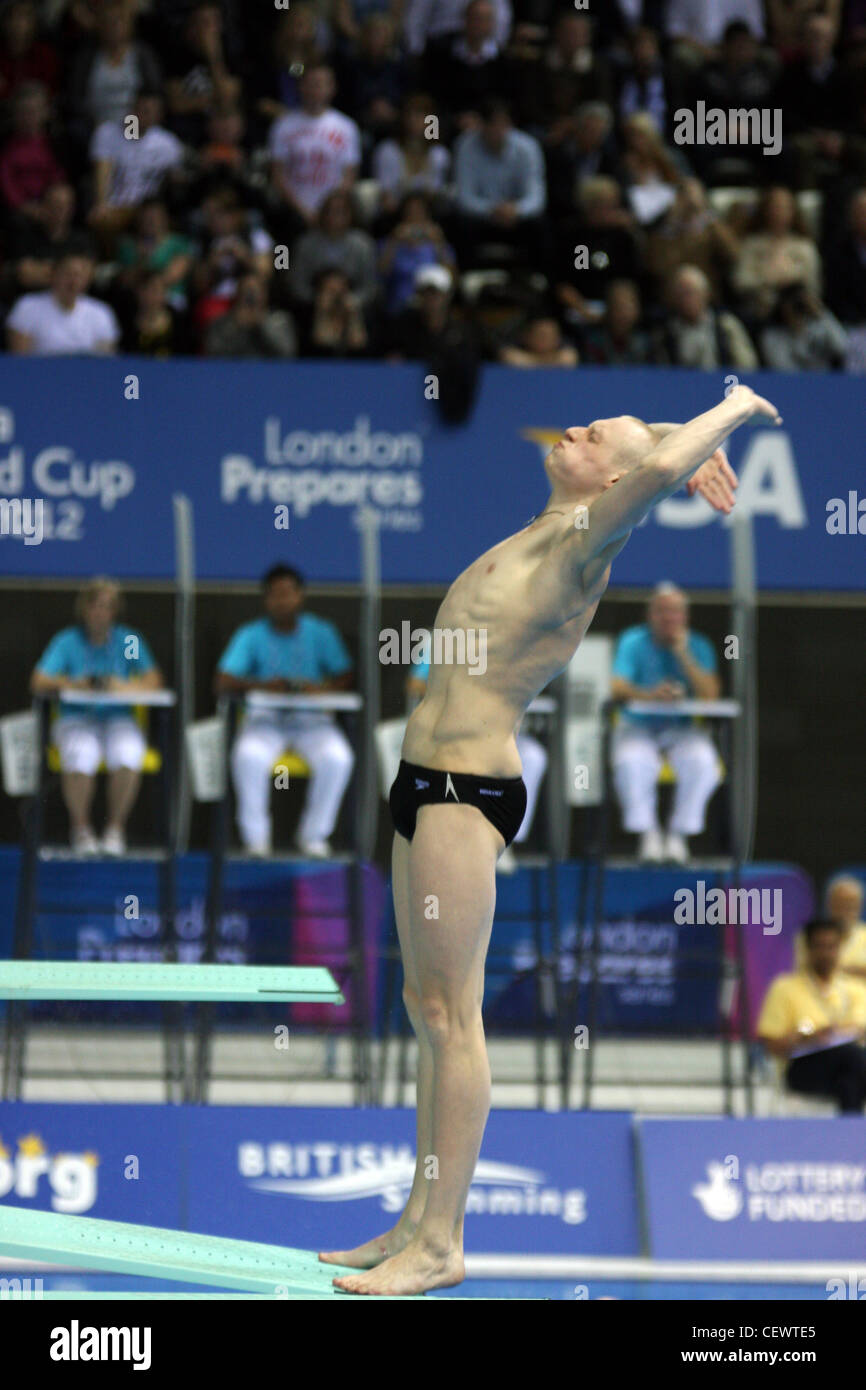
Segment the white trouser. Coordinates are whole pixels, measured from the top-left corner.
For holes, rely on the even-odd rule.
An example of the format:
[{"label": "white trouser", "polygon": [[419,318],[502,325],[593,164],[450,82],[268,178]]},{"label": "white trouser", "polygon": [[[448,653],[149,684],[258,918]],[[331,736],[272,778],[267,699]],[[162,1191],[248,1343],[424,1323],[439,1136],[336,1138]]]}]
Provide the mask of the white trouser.
[{"label": "white trouser", "polygon": [[110,772],[123,768],[137,771],[141,769],[146,751],[146,741],[141,729],[131,716],[121,716],[102,720],[72,715],[59,718],[53,725],[52,734],[59,751],[62,772],[95,775],[102,760]]},{"label": "white trouser", "polygon": [[706,806],[720,779],[715,745],[707,734],[695,728],[671,729],[654,731],[621,724],[614,732],[612,755],[614,782],[622,810],[624,829],[632,834],[658,829],[657,808],[657,782],[664,752],[677,777],[669,830],[686,836],[700,833],[704,827]]},{"label": "white trouser", "polygon": [[515,843],[525,841],[531,828],[537,804],[540,787],[548,762],[548,755],[543,745],[534,737],[527,735],[518,735],[516,742],[522,764],[523,776],[527,791],[527,803],[524,818],[518,831],[514,838]]},{"label": "white trouser", "polygon": [[249,848],[268,848],[271,842],[270,794],[274,783],[273,768],[281,754],[291,747],[310,765],[311,773],[302,816],[297,832],[298,838],[308,841],[327,839],[332,833],[355,760],[353,751],[342,731],[329,715],[289,713],[284,715],[247,718],[232,748],[231,763],[237,803],[237,821],[243,844]]}]

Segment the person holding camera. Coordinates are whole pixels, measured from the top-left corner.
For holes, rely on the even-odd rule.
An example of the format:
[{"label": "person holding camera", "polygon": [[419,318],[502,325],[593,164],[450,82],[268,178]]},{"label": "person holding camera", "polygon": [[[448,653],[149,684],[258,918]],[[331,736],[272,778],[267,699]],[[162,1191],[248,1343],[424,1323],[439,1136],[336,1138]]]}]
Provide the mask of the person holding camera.
[{"label": "person holding camera", "polygon": [[370,337],[364,313],[344,271],[336,267],[322,269],[315,275],[313,304],[306,312],[299,315],[301,332],[301,354],[305,357],[350,357],[366,355],[370,348]]},{"label": "person holding camera", "polygon": [[[137,797],[146,749],[145,737],[133,714],[134,691],[159,689],[164,682],[146,641],[139,632],[117,621],[122,611],[122,595],[118,584],[102,576],[89,582],[79,593],[75,604],[76,624],[55,634],[30,677],[34,695],[51,695],[73,690],[130,692],[130,706],[114,705],[102,707],[64,702],[52,728],[52,737],[59,748],[63,797],[69,814],[72,850],[81,855],[106,854],[120,857],[126,850],[126,822]],[[107,769],[107,821],[101,842],[96,836],[90,823],[96,775],[102,762]]]}]

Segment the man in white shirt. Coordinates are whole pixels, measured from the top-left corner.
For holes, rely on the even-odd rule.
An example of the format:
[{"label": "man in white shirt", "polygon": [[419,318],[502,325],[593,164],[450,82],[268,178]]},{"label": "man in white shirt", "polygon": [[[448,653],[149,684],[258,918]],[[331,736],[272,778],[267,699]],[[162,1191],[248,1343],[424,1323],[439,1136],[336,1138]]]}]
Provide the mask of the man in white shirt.
[{"label": "man in white shirt", "polygon": [[332,68],[321,65],[306,70],[300,84],[301,109],[287,114],[274,122],[269,135],[272,188],[298,231],[312,226],[325,196],[336,189],[350,189],[356,180],[361,157],[360,132],[354,121],[331,106],[337,88]]},{"label": "man in white shirt", "polygon": [[55,265],[50,288],[45,292],[26,294],[17,300],[7,319],[8,346],[11,353],[37,355],[86,355],[114,353],[121,332],[112,308],[86,294],[93,268],[92,260],[82,254],[67,254]]},{"label": "man in white shirt", "polygon": [[111,121],[101,123],[95,130],[90,143],[90,154],[93,170],[94,202],[89,219],[92,226],[98,230],[116,232],[127,225],[135,208],[145,199],[159,194],[164,178],[182,165],[186,149],[176,135],[161,126],[162,100],[159,93],[150,91],[139,94],[134,113],[138,122],[137,135],[128,137],[124,126]]}]

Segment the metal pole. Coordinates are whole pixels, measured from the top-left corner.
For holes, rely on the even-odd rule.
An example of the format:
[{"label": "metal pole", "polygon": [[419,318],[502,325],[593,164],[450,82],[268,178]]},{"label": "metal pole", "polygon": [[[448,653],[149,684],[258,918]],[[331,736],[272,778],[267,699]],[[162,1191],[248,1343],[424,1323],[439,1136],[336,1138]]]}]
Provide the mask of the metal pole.
[{"label": "metal pole", "polygon": [[195,670],[194,657],[195,553],[193,512],[189,498],[179,493],[173,495],[176,599],[175,604],[175,685],[178,697],[175,731],[175,740],[177,748],[176,815],[174,819],[172,848],[177,852],[184,852],[188,847],[191,812],[191,791],[186,752],[185,730],[193,719]]},{"label": "metal pole", "polygon": [[[733,633],[739,640],[738,658],[734,664],[733,681],[734,693],[741,706],[739,717],[735,720],[730,740],[733,752],[731,775],[733,878],[735,888],[739,888],[743,864],[751,861],[753,854],[757,805],[758,718],[757,697],[757,633],[756,610],[757,590],[754,533],[751,517],[745,512],[735,513],[731,527],[732,613]],[[753,1109],[751,1041],[744,936],[739,923],[736,932],[736,965],[740,987],[739,996],[747,1109],[750,1115]],[[730,1078],[726,1076],[726,1110],[731,1111]],[[732,1031],[733,1013],[727,1020],[726,1032]]]}]

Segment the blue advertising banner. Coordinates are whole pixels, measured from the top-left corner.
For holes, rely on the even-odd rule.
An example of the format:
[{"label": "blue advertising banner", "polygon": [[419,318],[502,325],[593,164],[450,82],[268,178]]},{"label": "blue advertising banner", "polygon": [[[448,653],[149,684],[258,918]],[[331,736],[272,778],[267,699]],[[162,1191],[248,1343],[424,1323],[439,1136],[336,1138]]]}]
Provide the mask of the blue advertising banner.
[{"label": "blue advertising banner", "polygon": [[[233,1108],[216,1107],[189,1114],[189,1152],[196,1176],[190,1192],[190,1227],[213,1234],[292,1244],[315,1249],[346,1249],[388,1229],[401,1213],[411,1186],[415,1160],[415,1116],[413,1110]],[[630,1115],[624,1114],[551,1114],[498,1110],[491,1113],[468,1200],[465,1229],[466,1248],[484,1253],[637,1254],[638,1236]]]},{"label": "blue advertising banner", "polygon": [[180,1107],[153,1105],[90,1105],[0,1102],[0,1205],[176,1228],[182,1220],[181,1141],[183,1117]]},{"label": "blue advertising banner", "polygon": [[[206,1234],[314,1249],[349,1248],[387,1230],[402,1210],[412,1182],[415,1159],[415,1118],[412,1110],[242,1107],[185,1107],[0,1103],[0,1175],[0,1227],[4,1203],[191,1230]],[[631,1115],[615,1113],[554,1115],[520,1111],[492,1112],[467,1203],[465,1234],[467,1249],[487,1253],[628,1255],[639,1253]],[[137,1177],[129,1177],[131,1155],[137,1159]]]},{"label": "blue advertising banner", "polygon": [[866,1230],[866,1119],[845,1116],[823,1121],[768,1119],[638,1119],[638,1132],[651,1256],[660,1259],[802,1260],[848,1260],[862,1263]]},{"label": "blue advertising banner", "polygon": [[[164,578],[174,573],[171,494],[182,491],[193,500],[201,579],[250,580],[279,557],[300,567],[314,582],[359,581],[358,510],[370,506],[380,518],[384,583],[448,583],[484,549],[522,526],[545,505],[548,490],[541,462],[565,427],[628,413],[653,421],[682,421],[719,403],[728,380],[719,374],[660,369],[523,371],[488,365],[472,418],[464,427],[445,426],[425,392],[424,368],[409,365],[105,360],[36,361],[6,358],[0,388],[0,563],[6,575],[81,576],[104,571],[121,577]],[[860,471],[850,453],[862,427],[862,383],[854,378],[754,373],[750,383],[776,403],[785,421],[782,429],[744,427],[731,440],[731,458],[741,477],[737,506],[755,518],[759,584],[766,588],[856,590],[863,588],[866,496]],[[636,532],[613,568],[615,584],[646,585],[666,576],[692,588],[727,586],[730,580],[728,525],[703,500],[682,494],[665,500]]]},{"label": "blue advertising banner", "polygon": [[[727,887],[729,876],[717,871],[659,868],[608,868],[604,880],[603,915],[595,948],[591,925],[577,926],[581,902],[589,912],[595,893],[594,875],[582,886],[585,867],[575,862],[558,868],[557,901],[561,917],[558,968],[563,991],[572,990],[576,973],[581,981],[574,1000],[573,1024],[585,1023],[590,1015],[607,1031],[668,1033],[689,1030],[717,1033],[721,968],[720,943],[733,955],[737,927],[742,927],[750,1017],[753,1025],[771,977],[793,966],[795,936],[813,910],[813,890],[808,876],[794,866],[754,864],[743,869],[739,891]],[[537,1005],[537,981],[532,971],[537,957],[532,911],[538,908],[542,939],[552,951],[547,879],[540,874],[540,886],[524,875],[498,881],[496,918],[486,970],[485,1020],[488,1026],[514,1031],[533,1027]],[[595,949],[599,983],[591,1001],[592,960]]]},{"label": "blue advertising banner", "polygon": [[[331,968],[347,1000],[340,1006],[313,1004],[219,1004],[217,1017],[271,1022],[277,1019],[344,1029],[352,1023],[352,981],[347,977],[352,938],[347,870],[330,864],[228,862],[224,875],[224,908],[217,925],[216,961],[227,964],[316,964]],[[36,917],[34,957],[88,961],[143,962],[163,960],[159,904],[158,863],[133,859],[124,861],[48,861],[39,866],[40,910]],[[173,923],[179,961],[193,964],[204,959],[209,855],[195,851],[177,858],[177,909]],[[159,1007],[152,1003],[51,1002],[29,1004],[33,1016],[93,1021],[105,1020],[159,1024]],[[372,1014],[376,1004],[375,960],[382,927],[385,881],[377,865],[362,866],[363,929],[369,990],[367,1009]],[[20,852],[0,846],[0,957],[11,957]]]},{"label": "blue advertising banner", "polygon": [[[808,876],[794,866],[756,864],[743,869],[739,899],[720,872],[618,867],[607,870],[597,952],[599,982],[592,1008],[597,1025],[610,1032],[717,1031],[721,934],[732,953],[737,922],[743,929],[750,1015],[753,1025],[772,976],[793,967],[795,934],[813,911],[813,890]],[[291,1019],[295,1024],[337,1029],[351,1025],[351,980],[346,977],[351,938],[345,870],[332,866],[229,862],[226,868],[225,909],[218,925],[217,960],[228,964],[306,963],[331,967],[347,998],[345,1006],[297,1005],[220,1005],[220,1018]],[[150,861],[46,862],[40,868],[42,910],[36,920],[36,954],[44,958],[119,961],[161,960],[157,867]],[[537,1009],[536,930],[544,951],[553,951],[549,879],[541,870],[498,880],[496,914],[485,976],[485,1025],[516,1034],[534,1029]],[[363,878],[368,1014],[380,1028],[388,1012],[392,1030],[408,1027],[401,996],[402,969],[391,969],[380,953],[393,927],[393,906],[380,868],[365,864]],[[558,976],[566,993],[579,973],[573,1023],[586,1023],[590,1010],[592,929],[578,924],[579,911],[594,901],[594,882],[581,862],[557,867],[557,902],[560,914]],[[174,921],[180,960],[191,963],[203,958],[208,855],[192,852],[178,859],[178,910]],[[42,1017],[159,1022],[154,1004],[33,1003],[30,1010]],[[20,851],[0,846],[0,956],[11,954]],[[710,912],[714,897],[721,898],[727,926]]]}]

